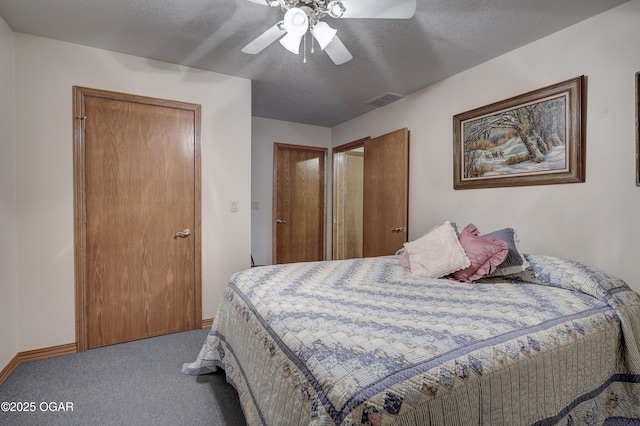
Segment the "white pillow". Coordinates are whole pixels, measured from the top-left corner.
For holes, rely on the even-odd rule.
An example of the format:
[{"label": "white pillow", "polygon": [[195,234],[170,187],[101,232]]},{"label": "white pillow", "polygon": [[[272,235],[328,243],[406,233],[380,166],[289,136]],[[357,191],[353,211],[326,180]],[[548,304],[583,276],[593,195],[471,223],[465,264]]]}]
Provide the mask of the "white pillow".
[{"label": "white pillow", "polygon": [[422,237],[404,245],[409,255],[409,260],[413,274],[424,276],[431,278],[437,278],[445,276],[461,269],[469,267],[471,263],[458,239],[457,233],[449,221],[447,221],[440,225],[434,228]]}]

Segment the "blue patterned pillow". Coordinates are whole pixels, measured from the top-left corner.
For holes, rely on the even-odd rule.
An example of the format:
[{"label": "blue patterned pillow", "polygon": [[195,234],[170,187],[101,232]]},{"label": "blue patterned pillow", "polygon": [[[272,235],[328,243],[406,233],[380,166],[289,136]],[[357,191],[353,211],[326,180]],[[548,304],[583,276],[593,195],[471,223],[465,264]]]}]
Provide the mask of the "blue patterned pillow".
[{"label": "blue patterned pillow", "polygon": [[506,259],[489,275],[490,277],[514,274],[524,271],[530,268],[529,263],[519,248],[519,243],[516,232],[513,228],[505,228],[484,235],[494,237],[506,241],[509,247],[509,252]]}]

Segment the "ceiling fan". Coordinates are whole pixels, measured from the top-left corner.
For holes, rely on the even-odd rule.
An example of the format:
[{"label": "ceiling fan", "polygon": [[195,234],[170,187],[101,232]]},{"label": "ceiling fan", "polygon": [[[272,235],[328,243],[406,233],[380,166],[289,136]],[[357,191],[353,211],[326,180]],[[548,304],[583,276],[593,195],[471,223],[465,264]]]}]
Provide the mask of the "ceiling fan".
[{"label": "ceiling fan", "polygon": [[354,57],[336,35],[337,31],[321,20],[327,16],[334,18],[371,18],[394,19],[409,19],[414,16],[416,9],[416,0],[248,0],[252,2],[271,7],[280,7],[285,14],[283,20],[277,23],[244,47],[241,51],[250,54],[257,54],[277,40],[288,50],[293,53],[299,54],[300,44],[304,41],[303,51],[305,55],[303,62],[306,62],[306,45],[307,33],[311,33],[312,39],[311,53],[313,51],[313,38],[317,42],[321,50],[324,50],[336,65],[344,64]]}]

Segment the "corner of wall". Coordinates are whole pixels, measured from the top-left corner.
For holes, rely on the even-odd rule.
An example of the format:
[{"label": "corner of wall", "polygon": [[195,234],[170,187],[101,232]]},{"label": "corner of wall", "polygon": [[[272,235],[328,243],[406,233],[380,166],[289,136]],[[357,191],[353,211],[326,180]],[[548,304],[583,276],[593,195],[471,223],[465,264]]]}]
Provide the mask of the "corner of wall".
[{"label": "corner of wall", "polygon": [[0,213],[0,294],[0,323],[4,325],[0,329],[0,371],[11,366],[18,350],[17,322],[18,302],[17,267],[17,242],[16,237],[17,227],[15,146],[16,142],[15,133],[14,33],[0,17],[0,138],[3,142],[0,146],[0,204],[4,206]]}]

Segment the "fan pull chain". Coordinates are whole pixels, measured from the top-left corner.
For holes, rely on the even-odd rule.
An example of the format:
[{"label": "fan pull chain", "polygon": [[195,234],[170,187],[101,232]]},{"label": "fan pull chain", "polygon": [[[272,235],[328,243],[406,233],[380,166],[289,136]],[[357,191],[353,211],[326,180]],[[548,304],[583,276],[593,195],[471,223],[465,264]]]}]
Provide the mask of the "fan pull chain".
[{"label": "fan pull chain", "polygon": [[307,41],[307,33],[304,34],[303,51],[303,63],[307,63],[306,54],[307,47],[306,49]]}]

